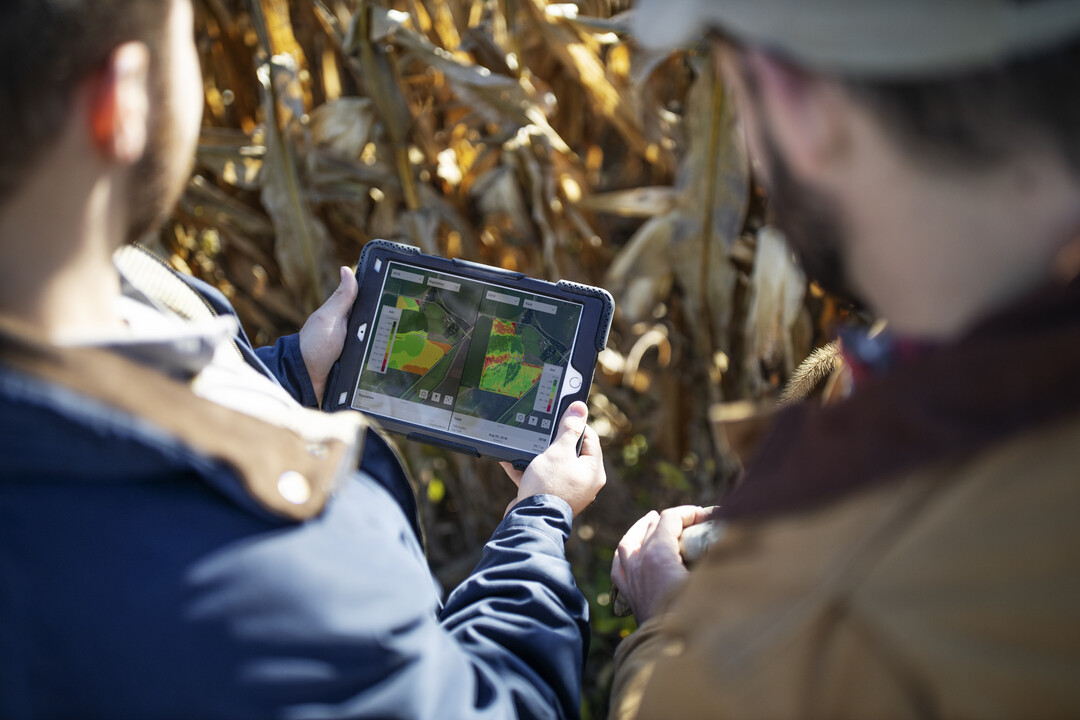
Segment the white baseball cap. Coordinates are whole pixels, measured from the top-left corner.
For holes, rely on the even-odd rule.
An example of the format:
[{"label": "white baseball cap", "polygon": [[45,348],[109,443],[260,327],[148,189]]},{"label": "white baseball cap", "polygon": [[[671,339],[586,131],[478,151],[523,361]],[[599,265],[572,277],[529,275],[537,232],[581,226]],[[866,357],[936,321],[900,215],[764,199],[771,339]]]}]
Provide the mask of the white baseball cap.
[{"label": "white baseball cap", "polygon": [[716,28],[747,44],[771,49],[806,67],[843,75],[889,77],[937,74],[973,69],[1030,51],[1052,46],[1080,34],[1080,0],[638,0],[632,23],[633,34],[643,45],[655,48],[676,47],[693,41],[708,28]]}]

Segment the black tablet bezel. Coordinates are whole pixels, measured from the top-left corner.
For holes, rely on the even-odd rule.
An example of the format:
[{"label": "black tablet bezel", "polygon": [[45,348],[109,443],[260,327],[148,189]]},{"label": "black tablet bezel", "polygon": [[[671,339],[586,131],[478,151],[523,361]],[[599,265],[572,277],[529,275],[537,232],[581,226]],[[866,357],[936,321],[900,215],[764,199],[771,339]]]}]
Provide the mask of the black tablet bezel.
[{"label": "black tablet bezel", "polygon": [[[356,271],[359,292],[350,316],[345,347],[328,383],[324,408],[334,411],[352,408],[364,358],[375,334],[374,329],[386,272],[391,262],[414,266],[419,269],[456,275],[491,285],[574,303],[582,307],[578,330],[569,365],[575,372],[563,371],[557,409],[548,433],[549,443],[567,406],[574,401],[587,399],[599,353],[605,348],[614,306],[612,296],[603,289],[563,281],[552,283],[528,277],[523,274],[457,259],[450,259],[424,254],[416,247],[382,240],[372,240],[364,246]],[[513,463],[515,467],[524,468],[536,453],[432,428],[380,414],[369,413],[383,428],[406,435],[410,439],[476,456],[484,456]],[[579,389],[569,388],[570,380],[579,375],[581,380]]]}]

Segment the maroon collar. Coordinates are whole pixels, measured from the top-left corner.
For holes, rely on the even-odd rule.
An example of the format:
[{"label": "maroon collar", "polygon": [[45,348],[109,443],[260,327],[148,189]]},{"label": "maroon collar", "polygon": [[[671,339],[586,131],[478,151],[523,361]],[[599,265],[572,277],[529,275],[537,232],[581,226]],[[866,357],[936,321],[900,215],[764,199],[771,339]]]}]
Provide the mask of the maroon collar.
[{"label": "maroon collar", "polygon": [[926,348],[876,376],[867,377],[847,400],[825,407],[806,402],[783,411],[749,467],[745,479],[721,504],[720,517],[764,517],[809,509],[897,477],[920,466],[969,454],[1003,438],[1080,411],[1080,282],[1044,290],[991,319],[955,343]]}]

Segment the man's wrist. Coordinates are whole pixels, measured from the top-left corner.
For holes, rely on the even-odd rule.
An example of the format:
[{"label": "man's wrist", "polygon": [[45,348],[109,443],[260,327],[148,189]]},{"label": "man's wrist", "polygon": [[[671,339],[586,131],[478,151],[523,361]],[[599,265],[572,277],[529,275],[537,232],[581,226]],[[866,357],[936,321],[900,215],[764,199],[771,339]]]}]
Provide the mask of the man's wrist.
[{"label": "man's wrist", "polygon": [[572,524],[574,517],[573,509],[568,502],[559,496],[548,493],[538,493],[516,498],[513,505],[508,509],[501,524],[514,521],[516,517],[548,517],[561,519],[565,524],[567,531]]}]

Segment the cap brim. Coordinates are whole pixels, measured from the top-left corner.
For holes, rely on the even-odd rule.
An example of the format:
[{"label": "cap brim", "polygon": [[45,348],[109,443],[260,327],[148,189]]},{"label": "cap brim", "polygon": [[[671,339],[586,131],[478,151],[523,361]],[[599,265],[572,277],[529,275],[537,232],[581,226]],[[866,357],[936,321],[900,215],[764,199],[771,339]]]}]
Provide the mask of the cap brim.
[{"label": "cap brim", "polygon": [[885,75],[912,75],[958,70],[985,65],[1017,54],[1057,44],[1080,34],[1080,3],[1076,0],[1043,0],[1039,2],[1017,3],[1005,0],[819,0],[640,0],[631,28],[641,44],[655,48],[685,46],[711,28],[718,28],[746,43],[772,49],[807,67],[844,74]]}]

